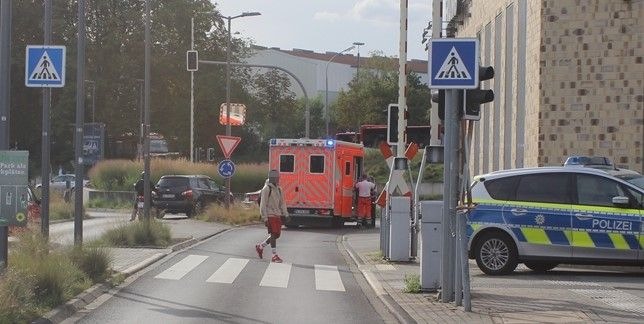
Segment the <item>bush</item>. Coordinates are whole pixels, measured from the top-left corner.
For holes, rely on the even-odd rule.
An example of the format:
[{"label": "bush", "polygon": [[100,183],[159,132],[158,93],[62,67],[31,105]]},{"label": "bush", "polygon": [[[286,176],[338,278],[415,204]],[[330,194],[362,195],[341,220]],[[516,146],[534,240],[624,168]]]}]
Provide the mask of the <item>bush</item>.
[{"label": "bush", "polygon": [[171,236],[170,229],[167,225],[155,220],[148,221],[137,221],[121,225],[104,233],[101,238],[101,241],[108,245],[120,247],[147,246],[152,246],[165,247],[171,243]]},{"label": "bush", "polygon": [[[381,153],[378,149],[367,148],[365,151],[364,167],[367,174],[374,177],[376,183],[384,185],[388,181],[389,173],[389,169]],[[443,175],[443,164],[430,164],[426,163],[423,181],[428,182],[441,182]],[[422,158],[422,150],[420,150],[411,162],[411,167],[414,180],[416,180]],[[407,172],[404,179],[409,180],[409,174]]]},{"label": "bush", "polygon": [[112,200],[101,198],[92,199],[87,202],[87,208],[96,208],[117,209],[125,209],[132,210],[132,201],[118,200]]},{"label": "bush", "polygon": [[202,221],[217,222],[234,225],[243,225],[256,223],[260,222],[259,209],[257,204],[252,204],[248,209],[238,204],[234,205],[228,210],[223,206],[215,205],[211,205],[200,215],[196,217]]},{"label": "bush", "polygon": [[409,293],[420,293],[421,291],[420,279],[419,275],[415,274],[410,274],[412,275],[405,274],[404,280],[405,284],[405,288],[402,292]]},{"label": "bush", "polygon": [[32,278],[20,273],[13,269],[9,269],[0,276],[0,323],[14,323],[23,322],[28,319],[36,317],[42,312],[34,302],[34,288]]},{"label": "bush", "polygon": [[[139,179],[143,166],[141,162],[127,160],[105,160],[96,164],[89,172],[90,183],[97,189],[111,191],[133,191],[133,184]],[[184,159],[175,160],[163,159],[153,159],[151,162],[151,178],[153,183],[157,182],[162,175],[182,175],[197,174],[210,176],[221,184],[225,183],[218,174],[215,166],[210,163],[192,163]],[[261,164],[240,164],[236,166],[236,172],[231,181],[231,190],[240,193],[255,191],[261,188],[266,178],[268,170],[268,164],[265,163]]]},{"label": "bush", "polygon": [[70,252],[70,257],[74,264],[79,268],[94,282],[99,282],[104,281],[109,274],[110,265],[112,261],[112,257],[108,250],[104,247],[96,246],[89,246],[81,248],[73,248]]}]

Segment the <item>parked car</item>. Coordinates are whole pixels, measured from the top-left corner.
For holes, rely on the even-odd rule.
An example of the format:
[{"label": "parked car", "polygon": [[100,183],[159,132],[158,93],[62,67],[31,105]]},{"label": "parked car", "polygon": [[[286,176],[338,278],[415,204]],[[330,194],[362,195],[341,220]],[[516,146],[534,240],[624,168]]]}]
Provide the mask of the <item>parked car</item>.
[{"label": "parked car", "polygon": [[[67,188],[67,184],[69,181],[69,188],[73,189],[75,186],[75,174],[63,174],[61,175],[57,175],[52,177],[50,181],[50,190],[56,190],[63,191]],[[85,187],[89,184],[89,180],[83,179],[83,186]],[[42,183],[36,185],[36,188],[42,188]]]},{"label": "parked car", "polygon": [[[212,203],[225,204],[226,187],[219,185],[212,178],[202,175],[167,175],[161,177],[155,187],[157,192],[153,197],[153,202],[157,208],[165,210],[166,213],[185,213],[189,218],[202,212],[204,207]],[[233,201],[232,193],[231,195],[231,201]]]},{"label": "parked car", "polygon": [[641,245],[643,232],[642,219],[644,215],[644,190],[639,177],[625,179],[612,176],[609,172],[591,168],[546,167],[499,171],[475,177],[472,187],[473,201],[477,204],[468,217],[469,257],[476,260],[478,266],[485,274],[500,275],[512,272],[520,262],[531,269],[540,272],[552,269],[561,263],[623,265],[644,265],[644,256]]}]

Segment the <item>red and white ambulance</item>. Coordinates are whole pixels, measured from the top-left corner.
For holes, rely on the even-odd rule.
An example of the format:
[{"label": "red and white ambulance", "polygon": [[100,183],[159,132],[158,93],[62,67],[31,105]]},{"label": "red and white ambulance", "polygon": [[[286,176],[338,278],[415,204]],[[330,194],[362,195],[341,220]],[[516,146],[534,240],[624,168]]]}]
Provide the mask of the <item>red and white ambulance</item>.
[{"label": "red and white ambulance", "polygon": [[291,227],[303,224],[318,224],[326,221],[336,227],[341,225],[346,221],[356,220],[353,210],[354,202],[354,185],[363,172],[364,148],[362,144],[346,142],[329,139],[270,139],[269,160],[270,169],[278,170],[280,174],[279,184],[283,191],[283,195],[291,218],[285,225]]}]

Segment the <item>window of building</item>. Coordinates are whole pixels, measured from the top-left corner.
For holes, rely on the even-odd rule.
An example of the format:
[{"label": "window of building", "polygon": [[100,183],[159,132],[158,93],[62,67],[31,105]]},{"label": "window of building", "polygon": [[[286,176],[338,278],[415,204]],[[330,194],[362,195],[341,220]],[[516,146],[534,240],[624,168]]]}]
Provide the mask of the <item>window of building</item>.
[{"label": "window of building", "polygon": [[280,167],[280,172],[294,172],[294,155],[280,155],[280,162],[279,169]]},{"label": "window of building", "polygon": [[310,168],[309,172],[311,173],[315,173],[319,174],[320,173],[324,173],[324,165],[325,157],[322,155],[311,155],[310,158]]}]

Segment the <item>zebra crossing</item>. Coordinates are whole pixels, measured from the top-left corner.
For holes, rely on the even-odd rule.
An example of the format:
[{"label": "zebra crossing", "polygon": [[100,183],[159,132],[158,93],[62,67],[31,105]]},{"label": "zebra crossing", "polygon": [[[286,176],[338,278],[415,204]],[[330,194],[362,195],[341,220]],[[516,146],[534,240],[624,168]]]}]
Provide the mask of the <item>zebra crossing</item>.
[{"label": "zebra crossing", "polygon": [[[206,283],[219,284],[233,284],[243,271],[248,268],[249,259],[237,258],[229,258],[220,266],[206,279]],[[338,267],[333,265],[322,265],[314,264],[315,289],[318,291],[325,291],[346,292]],[[289,263],[262,263],[262,265],[267,264],[261,279],[258,284],[261,287],[288,288],[291,275],[293,271],[293,265]],[[210,257],[201,255],[188,255],[154,277],[155,279],[172,280],[180,280],[204,263]]]}]

